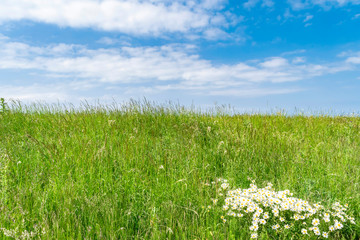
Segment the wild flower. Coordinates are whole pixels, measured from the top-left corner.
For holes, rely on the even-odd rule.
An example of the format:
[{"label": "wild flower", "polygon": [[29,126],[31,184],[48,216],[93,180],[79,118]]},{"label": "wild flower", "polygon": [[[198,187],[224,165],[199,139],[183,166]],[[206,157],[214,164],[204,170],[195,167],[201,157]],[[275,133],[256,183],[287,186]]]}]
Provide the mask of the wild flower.
[{"label": "wild flower", "polygon": [[342,229],[343,228],[343,224],[342,224],[339,222],[335,220],[334,228],[337,229]]},{"label": "wild flower", "polygon": [[259,227],[257,226],[259,225],[252,225],[252,227],[251,225],[249,229],[252,231],[257,231]]},{"label": "wild flower", "polygon": [[307,234],[307,230],[306,229],[302,229],[301,232],[303,234]]},{"label": "wild flower", "polygon": [[318,226],[320,223],[319,219],[314,219],[313,218],[312,223],[314,226]]},{"label": "wild flower", "polygon": [[224,189],[224,190],[228,188],[229,186],[229,184],[228,183],[224,183],[222,184],[221,185],[222,189]]},{"label": "wild flower", "polygon": [[[243,217],[250,220],[251,224],[249,228],[251,232],[251,238],[257,238],[263,229],[267,229],[266,224],[271,224],[271,228],[277,232],[280,229],[291,229],[294,231],[301,228],[300,232],[305,235],[320,236],[327,238],[336,231],[343,229],[345,224],[355,224],[355,219],[346,214],[347,205],[342,206],[339,202],[334,203],[331,209],[327,209],[319,203],[312,204],[305,200],[293,197],[293,193],[288,190],[280,191],[276,191],[272,188],[272,184],[268,183],[266,187],[262,188],[257,187],[253,179],[249,189],[231,189],[230,185],[224,178],[216,181],[220,183],[220,188],[218,192],[224,192],[222,198],[224,202],[222,209],[229,217]],[[224,224],[227,220],[222,216]]]},{"label": "wild flower", "polygon": [[320,235],[321,233],[320,234],[320,229],[317,227],[313,227],[310,229],[309,227],[309,230],[312,230],[313,231],[315,235]]},{"label": "wild flower", "polygon": [[280,225],[278,224],[275,225],[274,226],[273,224],[272,229],[276,230],[276,229],[280,228]]}]

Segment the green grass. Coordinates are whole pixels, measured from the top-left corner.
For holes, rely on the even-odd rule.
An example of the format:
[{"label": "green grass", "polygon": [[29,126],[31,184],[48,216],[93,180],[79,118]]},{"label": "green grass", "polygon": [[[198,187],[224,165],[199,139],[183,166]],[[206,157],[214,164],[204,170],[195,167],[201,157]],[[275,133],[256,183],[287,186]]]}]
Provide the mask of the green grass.
[{"label": "green grass", "polygon": [[[144,102],[131,102],[125,105],[98,106],[94,108],[85,103],[80,111],[75,108],[37,104],[26,106],[16,102],[7,108],[3,101],[0,116],[0,228],[16,231],[18,237],[26,231],[39,231],[35,238],[49,239],[241,239],[249,237],[249,226],[235,221],[222,222],[219,211],[207,211],[202,207],[209,205],[215,191],[205,185],[219,177],[227,179],[235,186],[249,188],[249,176],[260,185],[271,181],[277,190],[289,189],[299,198],[328,205],[336,201],[349,204],[349,214],[355,217],[356,225],[337,235],[337,239],[360,239],[360,117],[305,116],[265,115],[255,114],[231,115],[218,111],[203,113],[187,110],[180,106],[170,104],[161,106]],[[280,234],[274,239],[290,239],[289,235]],[[4,231],[0,231],[0,238],[5,239]]]}]

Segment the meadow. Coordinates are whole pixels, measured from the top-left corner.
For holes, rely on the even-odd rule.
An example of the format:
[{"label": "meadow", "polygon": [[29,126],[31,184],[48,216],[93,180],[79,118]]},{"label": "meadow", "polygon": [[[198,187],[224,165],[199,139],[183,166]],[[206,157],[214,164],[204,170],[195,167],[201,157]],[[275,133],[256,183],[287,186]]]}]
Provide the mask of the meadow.
[{"label": "meadow", "polygon": [[[214,205],[212,201],[218,193],[216,183],[218,178],[227,179],[231,186],[248,189],[253,179],[259,187],[271,182],[276,190],[287,189],[299,198],[329,207],[336,202],[348,205],[348,214],[355,218],[355,223],[330,236],[329,239],[360,239],[360,117],[316,115],[256,114],[228,114],[220,109],[209,112],[190,110],[175,104],[162,105],[141,101],[134,101],[121,105],[103,105],[92,106],[84,104],[79,108],[40,104],[24,105],[19,102],[1,103],[0,119],[0,239],[231,239],[250,239],[250,221],[228,217],[224,223],[222,204]],[[264,229],[258,239],[320,239],[321,237],[292,232]]]}]

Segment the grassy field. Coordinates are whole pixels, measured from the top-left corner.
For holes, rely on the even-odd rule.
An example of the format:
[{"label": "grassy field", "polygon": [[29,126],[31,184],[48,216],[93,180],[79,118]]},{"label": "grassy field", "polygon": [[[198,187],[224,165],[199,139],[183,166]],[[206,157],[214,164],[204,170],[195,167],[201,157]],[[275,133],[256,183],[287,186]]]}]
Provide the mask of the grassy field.
[{"label": "grassy field", "polygon": [[[23,107],[19,102],[3,107],[0,113],[0,239],[7,239],[6,235],[24,239],[31,235],[36,239],[250,239],[249,222],[234,217],[223,224],[221,217],[224,213],[221,208],[223,203],[208,209],[211,200],[217,193],[214,187],[208,185],[219,177],[227,179],[232,186],[248,188],[250,183],[249,178],[255,179],[259,187],[271,182],[276,190],[289,189],[296,197],[328,206],[337,201],[349,204],[348,214],[355,218],[356,224],[345,228],[340,232],[329,237],[337,239],[360,239],[360,117],[300,116],[287,116],[283,114],[265,115],[255,114],[231,115],[216,111],[205,113],[190,111],[175,105],[160,106],[143,102],[133,102],[120,106],[104,106],[92,107],[86,104],[81,110],[68,107],[61,110],[57,107],[38,104]],[[303,239],[303,235],[295,233],[275,232],[264,230],[259,239]]]}]

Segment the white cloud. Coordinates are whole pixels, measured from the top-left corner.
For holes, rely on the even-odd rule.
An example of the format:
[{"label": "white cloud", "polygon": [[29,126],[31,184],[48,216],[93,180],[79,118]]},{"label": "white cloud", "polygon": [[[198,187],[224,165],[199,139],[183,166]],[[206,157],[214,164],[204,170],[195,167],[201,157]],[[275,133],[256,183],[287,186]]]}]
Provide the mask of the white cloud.
[{"label": "white cloud", "polygon": [[5,40],[9,39],[9,38],[0,33],[0,40]]},{"label": "white cloud", "polygon": [[301,54],[306,52],[306,50],[304,49],[297,49],[299,50],[290,51],[282,53],[281,56],[294,55],[296,55]]},{"label": "white cloud", "polygon": [[356,19],[360,18],[360,14],[358,14],[354,15],[355,16],[351,19]]},{"label": "white cloud", "polygon": [[224,39],[222,40],[229,39],[231,35],[222,30],[218,28],[211,28],[206,30],[205,30],[203,34],[205,38],[205,39],[209,40],[213,40]]},{"label": "white cloud", "polygon": [[283,16],[285,20],[291,18],[296,17],[290,12],[291,11],[287,8],[284,13]]},{"label": "white cloud", "polygon": [[306,62],[306,61],[305,57],[295,57],[292,61],[293,64],[297,64]]},{"label": "white cloud", "polygon": [[301,1],[303,0],[288,0],[289,4],[291,5],[292,9],[297,10],[303,9],[307,7],[308,3],[306,2]]},{"label": "white cloud", "polygon": [[255,5],[260,1],[258,0],[249,0],[243,4],[244,7],[249,9],[255,7]]},{"label": "white cloud", "polygon": [[272,89],[263,89],[259,88],[257,89],[253,89],[235,90],[231,89],[227,90],[210,91],[209,93],[210,95],[221,96],[228,96],[247,97],[256,97],[270,95],[286,94],[293,93],[301,91],[303,91],[303,89],[295,88]]},{"label": "white cloud", "polygon": [[265,62],[260,63],[261,66],[265,68],[278,68],[287,67],[289,65],[288,60],[280,57],[275,57],[270,59],[265,61]]},{"label": "white cloud", "polygon": [[[247,2],[243,3],[244,8],[250,9],[256,6],[260,1],[261,0],[248,0]],[[262,0],[261,6],[264,7],[273,7],[275,3],[271,0]]]},{"label": "white cloud", "polygon": [[188,1],[176,0],[172,1],[164,0],[50,0],[2,0],[0,10],[0,22],[23,20],[28,20],[57,25],[63,27],[81,28],[86,27],[109,31],[119,31],[127,34],[140,35],[153,35],[160,36],[165,33],[180,32],[185,33],[191,31],[200,31],[210,26],[214,27],[218,26],[226,21],[226,17],[217,12],[224,4],[224,0],[202,0]]},{"label": "white cloud", "polygon": [[125,46],[130,46],[131,44],[131,39],[124,37],[118,38],[102,37],[96,42],[98,43],[106,45],[112,45],[119,44]]},{"label": "white cloud", "polygon": [[349,63],[350,64],[360,64],[360,52],[346,51],[344,51],[339,54],[338,53],[338,58],[339,57],[345,58],[346,56],[345,62]]},{"label": "white cloud", "polygon": [[[247,2],[243,3],[244,8],[250,9],[256,6],[260,1],[261,0],[248,0]],[[273,7],[274,3],[272,0],[263,0],[260,2],[262,2],[261,6],[264,7]]]},{"label": "white cloud", "polygon": [[113,45],[119,42],[117,41],[119,40],[112,38],[107,37],[103,37],[97,41],[98,43],[108,45]]},{"label": "white cloud", "polygon": [[356,57],[351,57],[347,58],[346,62],[356,64],[360,64],[360,56]]},{"label": "white cloud", "polygon": [[[203,8],[207,9],[222,8],[227,2],[227,0],[204,0],[200,2],[200,4]],[[193,1],[183,0],[184,4],[185,3],[193,2],[194,5],[199,3]],[[168,2],[172,2],[175,0],[171,0]]]},{"label": "white cloud", "polygon": [[[290,60],[284,57],[274,57],[256,61],[217,65],[196,55],[196,47],[192,45],[167,45],[155,47],[128,47],[124,46],[117,49],[89,49],[84,46],[60,44],[43,47],[35,47],[22,43],[6,40],[0,40],[1,47],[0,52],[0,69],[30,70],[42,75],[55,82],[62,78],[64,82],[69,82],[71,78],[82,84],[73,83],[65,87],[51,88],[50,95],[57,92],[66,94],[65,89],[79,90],[79,86],[87,86],[88,90],[99,84],[121,85],[136,89],[146,86],[153,91],[186,90],[199,94],[206,94],[210,92],[215,95],[230,93],[238,94],[248,91],[258,96],[265,94],[266,90],[262,84],[273,86],[267,94],[279,94],[293,91],[293,89],[277,87],[279,83],[292,82],[338,72],[351,70],[351,63],[358,63],[353,59],[349,58],[345,62],[323,65],[306,63],[305,59],[293,57]],[[38,87],[40,94],[44,91]]]},{"label": "white cloud", "polygon": [[312,19],[313,17],[313,15],[307,15],[304,20],[303,22],[306,22]]},{"label": "white cloud", "polygon": [[265,7],[273,7],[275,3],[271,0],[263,0],[262,6]]},{"label": "white cloud", "polygon": [[37,84],[27,86],[15,86],[9,85],[1,86],[0,91],[0,96],[6,99],[14,99],[24,101],[33,101],[37,100],[44,99],[51,102],[62,101],[68,101],[75,100],[68,92],[67,86],[63,85],[51,84],[46,86]]},{"label": "white cloud", "polygon": [[311,2],[314,4],[324,5],[326,4],[337,5],[342,6],[348,4],[360,4],[360,1],[358,0],[312,0]]},{"label": "white cloud", "polygon": [[297,10],[301,10],[303,9],[312,7],[317,5],[322,7],[324,8],[337,7],[341,7],[346,5],[351,4],[357,5],[360,4],[360,0],[288,0],[289,4],[291,5],[292,9]]}]

